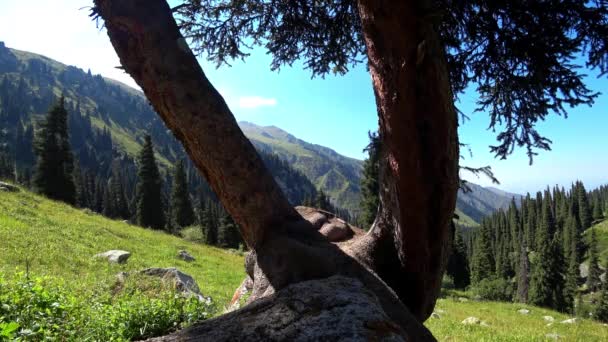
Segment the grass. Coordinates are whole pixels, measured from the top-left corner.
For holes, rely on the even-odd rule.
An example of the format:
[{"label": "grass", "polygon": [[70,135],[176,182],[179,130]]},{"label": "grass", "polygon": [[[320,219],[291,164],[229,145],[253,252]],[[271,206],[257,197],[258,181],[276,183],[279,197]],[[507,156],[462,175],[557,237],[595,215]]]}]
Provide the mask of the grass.
[{"label": "grass", "polygon": [[[93,292],[107,290],[115,281],[116,273],[123,271],[127,272],[152,267],[176,267],[189,274],[196,280],[204,296],[210,296],[221,306],[226,304],[244,277],[243,258],[223,250],[187,241],[165,233],[141,228],[118,221],[109,220],[99,215],[89,213],[21,190],[17,193],[0,192],[0,272],[10,279],[18,270],[29,268],[29,272],[38,276],[48,276],[61,279],[68,289],[86,297]],[[125,265],[114,265],[102,260],[93,258],[94,255],[112,249],[122,249],[133,253]],[[179,249],[185,249],[197,259],[190,264],[175,257]]]},{"label": "grass", "polygon": [[589,243],[591,236],[590,229],[595,229],[598,243],[598,251],[600,251],[600,265],[604,266],[608,260],[608,219],[603,221],[596,224],[589,229],[584,232],[584,240]]},{"label": "grass", "polygon": [[456,208],[456,212],[455,212],[458,216],[459,217],[457,221],[456,220],[457,225],[463,226],[464,227],[471,228],[478,227],[479,223],[477,222],[469,216],[462,212],[460,209]]},{"label": "grass", "polygon": [[[211,296],[218,305],[213,314],[220,314],[244,276],[242,257],[227,251],[184,240],[161,232],[144,229],[118,221],[114,221],[21,190],[17,193],[0,192],[0,303],[0,341],[3,334],[36,340],[49,336],[53,339],[70,340],[86,332],[91,340],[128,339],[132,336],[153,336],[175,328],[174,321],[184,321],[184,312],[197,320],[208,316],[194,302],[176,303],[174,298],[164,293],[160,293],[143,279],[137,288],[126,286],[118,296],[114,294],[117,272],[138,270],[148,267],[176,267],[194,277],[205,296]],[[457,298],[468,294],[451,292],[449,297],[438,299],[436,311],[441,318],[430,318],[425,324],[440,341],[544,341],[547,334],[556,333],[565,341],[608,341],[608,327],[590,320],[580,320],[578,324],[569,325],[558,323],[570,317],[553,311],[519,304],[472,301],[461,302]],[[93,255],[111,249],[125,249],[133,254],[125,265],[112,265],[102,260],[93,259]],[[197,259],[193,264],[176,259],[178,249],[185,249]],[[488,323],[488,326],[461,324],[463,319],[474,316]],[[28,319],[41,331],[33,337],[25,335]],[[542,318],[546,315],[555,317],[555,321],[551,326]],[[516,311],[527,307],[531,314],[523,315]],[[26,264],[33,281],[25,280]],[[53,325],[58,325],[60,335],[54,335]],[[142,325],[147,328],[146,335],[141,334]],[[604,224],[596,229],[607,229]]]},{"label": "grass", "polygon": [[[462,302],[458,299],[459,296],[438,299],[435,311],[439,316],[439,318],[430,317],[425,324],[439,341],[545,341],[552,340],[546,336],[553,333],[561,336],[560,341],[608,341],[608,327],[600,323],[591,320],[581,319],[576,324],[563,324],[559,322],[573,317],[553,311],[522,304],[477,301],[469,300]],[[487,326],[479,325],[463,325],[462,321],[471,316],[476,317],[488,324]],[[543,316],[552,316],[555,320],[551,325],[543,319]],[[520,309],[527,309],[531,312],[526,315],[516,312]]]}]

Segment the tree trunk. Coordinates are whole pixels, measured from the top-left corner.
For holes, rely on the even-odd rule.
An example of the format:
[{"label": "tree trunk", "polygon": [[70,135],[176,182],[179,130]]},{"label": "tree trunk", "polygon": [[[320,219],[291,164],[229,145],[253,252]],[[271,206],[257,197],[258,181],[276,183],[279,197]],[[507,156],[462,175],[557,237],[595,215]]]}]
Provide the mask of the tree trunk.
[{"label": "tree trunk", "polygon": [[431,22],[430,1],[357,0],[377,105],[382,146],[380,173],[380,207],[378,216],[367,238],[359,242],[358,258],[362,260],[393,288],[412,313],[422,321],[431,314],[441,285],[441,281],[449,253],[451,225],[458,186],[458,169],[459,147],[457,133],[457,115],[454,108],[445,59],[438,35]]},{"label": "tree trunk", "polygon": [[222,97],[206,78],[201,68],[180,32],[165,1],[136,0],[132,1],[113,1],[95,0],[96,10],[104,19],[111,41],[119,56],[122,65],[138,84],[168,127],[183,145],[191,158],[234,219],[240,225],[244,239],[250,247],[255,248],[263,241],[264,233],[282,226],[286,222],[300,219],[268,171],[253,146],[240,130],[235,119]]},{"label": "tree trunk", "polygon": [[252,146],[243,135],[221,96],[208,81],[179,31],[165,0],[95,0],[94,12],[103,17],[111,40],[125,69],[136,81],[167,125],[184,145],[190,156],[242,230],[245,239],[254,252],[247,270],[254,282],[252,298],[262,297],[300,281],[324,278],[337,274],[360,279],[378,298],[383,309],[389,317],[406,331],[416,331],[427,337],[427,330],[412,317],[402,302],[422,321],[430,315],[438,292],[447,256],[451,217],[454,210],[458,179],[457,119],[453,106],[443,54],[431,24],[425,21],[424,9],[417,8],[412,1],[399,2],[371,0],[359,0],[359,7],[380,120],[380,132],[383,143],[381,175],[381,209],[370,233],[345,244],[332,244],[291,208]]}]

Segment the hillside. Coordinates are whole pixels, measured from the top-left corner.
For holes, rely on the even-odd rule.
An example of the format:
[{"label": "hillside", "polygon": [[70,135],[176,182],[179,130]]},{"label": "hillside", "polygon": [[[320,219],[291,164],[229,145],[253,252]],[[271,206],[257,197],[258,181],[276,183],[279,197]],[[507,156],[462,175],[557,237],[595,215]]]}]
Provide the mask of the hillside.
[{"label": "hillside", "polygon": [[520,195],[507,192],[491,187],[483,187],[473,183],[469,182],[467,183],[471,190],[470,192],[464,192],[459,189],[457,200],[457,208],[463,213],[474,221],[478,223],[485,217],[500,209],[507,209],[513,198],[515,199],[517,206],[521,201],[522,196]]},{"label": "hillside", "polygon": [[[17,193],[0,192],[0,260],[0,300],[3,295],[2,288],[12,288],[20,284],[17,269],[23,271],[28,261],[30,277],[49,276],[50,278],[37,285],[47,298],[54,300],[54,286],[61,286],[69,297],[65,304],[75,301],[76,306],[67,310],[76,310],[86,321],[70,322],[80,326],[78,333],[85,333],[92,338],[106,335],[109,326],[126,329],[121,323],[126,320],[144,329],[151,326],[160,318],[174,319],[158,307],[160,302],[145,302],[143,298],[151,295],[149,288],[143,294],[136,291],[121,297],[112,294],[118,271],[130,272],[148,267],[176,267],[193,276],[205,296],[211,296],[218,307],[214,314],[219,314],[244,276],[243,258],[227,251],[189,242],[173,236],[106,219],[99,215],[67,206],[21,190]],[[516,304],[457,299],[468,295],[464,292],[439,299],[435,312],[439,315],[429,319],[425,324],[440,341],[533,341],[544,340],[547,334],[557,333],[566,341],[604,341],[608,339],[608,328],[596,322],[584,320],[572,325],[558,323],[570,317],[554,311]],[[133,253],[125,265],[114,265],[92,258],[94,254],[113,248],[125,249]],[[177,259],[175,255],[178,249],[185,249],[197,259],[190,263]],[[467,326],[460,322],[471,315],[486,322],[488,326],[477,325]],[[143,300],[149,313],[138,314],[134,311],[142,305]],[[554,316],[555,322],[548,327],[542,316]],[[522,315],[516,311],[525,307],[531,311],[529,315]],[[49,316],[35,318],[44,322]],[[63,317],[61,323],[64,328],[67,322]],[[129,316],[120,316],[122,312]]]},{"label": "hillside", "polygon": [[608,219],[597,223],[589,229],[584,232],[584,239],[586,243],[589,243],[591,239],[591,229],[595,230],[597,238],[598,244],[598,248],[600,259],[600,265],[602,269],[608,260]]},{"label": "hillside", "polygon": [[[144,136],[150,134],[155,145],[156,157],[162,173],[168,176],[172,165],[180,158],[187,158],[182,146],[173,136],[151,107],[142,93],[119,82],[86,72],[76,67],[68,66],[38,54],[6,48],[4,44],[0,44],[0,156],[4,151],[14,159],[18,177],[31,174],[35,161],[32,149],[33,133],[35,124],[49,108],[58,96],[64,95],[69,115],[70,143],[82,169],[91,174],[94,182],[105,183],[112,172],[112,166],[118,164],[126,183],[127,197],[132,197],[136,170],[134,159],[141,148]],[[314,197],[316,189],[308,179],[285,163],[278,160],[270,153],[262,153],[262,158],[292,203],[301,204],[305,197]],[[206,184],[194,169],[193,165],[188,160],[187,165],[192,194],[198,197],[197,191],[210,192]]]},{"label": "hillside", "polygon": [[[0,154],[4,145],[15,156],[18,170],[23,173],[30,173],[35,159],[30,147],[33,135],[32,124],[46,112],[55,98],[63,94],[67,98],[71,133],[71,143],[76,156],[83,168],[95,171],[97,177],[107,178],[111,171],[112,164],[118,162],[130,183],[125,185],[128,193],[132,193],[135,168],[133,159],[140,149],[145,134],[152,135],[162,172],[166,173],[177,159],[185,157],[183,149],[149,105],[142,93],[119,82],[64,64],[34,53],[10,49],[0,43],[0,136]],[[285,163],[272,162],[271,170],[292,203],[299,204],[314,191],[313,186],[326,192],[336,205],[357,213],[360,200],[360,182],[362,162],[339,154],[330,148],[306,142],[277,127],[271,126],[262,127],[248,122],[241,122],[240,127],[258,150],[266,154],[264,158],[268,165],[271,155],[278,155]],[[485,216],[498,209],[506,207],[514,195],[491,188],[486,188],[470,183],[473,191],[469,193],[459,193],[457,211],[462,225],[474,226]],[[204,183],[196,174],[192,164],[188,163],[192,193]],[[303,174],[307,179],[295,173],[292,168]]]},{"label": "hillside", "polygon": [[[560,323],[573,317],[558,312],[523,304],[496,302],[475,301],[467,297],[466,293],[456,294],[439,299],[435,308],[435,314],[424,323],[439,341],[477,342],[482,341],[548,341],[558,339],[562,341],[608,341],[608,326],[594,321],[577,318],[577,323],[571,324]],[[465,325],[461,322],[470,317],[478,318],[486,324]],[[522,314],[517,311],[521,309],[529,309],[529,314]],[[543,316],[551,316],[555,321],[547,322]]]},{"label": "hillside", "polygon": [[[0,340],[59,340],[124,341],[162,335],[173,330],[222,313],[233,293],[244,277],[243,257],[228,251],[194,243],[157,231],[148,230],[117,221],[109,220],[86,209],[81,210],[23,191],[16,193],[0,191],[0,313]],[[152,267],[175,267],[192,276],[197,283],[203,296],[212,298],[210,302],[200,302],[194,297],[186,298],[176,293],[175,285],[149,276],[139,275],[138,271]],[[93,255],[113,249],[121,249],[130,252],[131,256],[124,265],[112,264]],[[176,257],[179,250],[186,250],[197,260],[186,262]]]},{"label": "hillside", "polygon": [[[261,126],[248,122],[240,122],[239,124],[244,133],[256,146],[260,150],[273,152],[277,154],[295,168],[303,172],[318,187],[329,193],[334,201],[345,208],[356,211],[359,204],[362,161],[342,156],[329,148],[308,143],[275,126]],[[458,196],[456,213],[460,218],[459,223],[464,226],[470,227],[478,225],[482,218],[501,208],[506,209],[514,197],[519,204],[521,195],[511,193],[492,187],[485,187],[469,182],[470,192],[459,191]]]},{"label": "hillside", "polygon": [[323,146],[312,144],[297,138],[281,129],[274,126],[262,127],[249,122],[240,122],[239,125],[245,134],[254,144],[260,150],[275,153],[285,160],[291,165],[305,174],[319,189],[323,189],[330,197],[333,202],[339,206],[350,210],[355,213],[358,211],[360,199],[360,182],[362,166],[362,161],[343,156],[331,149]]},{"label": "hillside", "polygon": [[[158,231],[142,228],[118,221],[113,221],[86,210],[76,209],[59,202],[52,201],[25,191],[14,193],[0,191],[0,242],[0,273],[7,275],[13,274],[16,269],[24,270],[28,261],[30,273],[41,276],[61,277],[74,290],[91,288],[101,284],[110,285],[114,282],[116,274],[122,271],[127,272],[152,267],[176,267],[192,276],[198,283],[204,295],[209,296],[222,305],[228,302],[236,288],[244,277],[243,258],[225,250],[195,243]],[[93,255],[113,249],[127,250],[133,254],[125,265],[111,265],[104,261],[94,259]],[[175,258],[180,249],[184,249],[197,259],[190,263]]]}]

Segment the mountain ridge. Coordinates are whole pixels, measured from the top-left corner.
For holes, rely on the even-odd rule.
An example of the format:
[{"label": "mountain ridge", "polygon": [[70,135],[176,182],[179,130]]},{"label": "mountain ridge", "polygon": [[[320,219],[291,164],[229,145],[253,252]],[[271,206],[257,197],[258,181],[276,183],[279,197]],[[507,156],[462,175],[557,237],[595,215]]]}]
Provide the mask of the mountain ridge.
[{"label": "mountain ridge", "polygon": [[[71,105],[83,113],[83,117],[89,117],[92,126],[100,130],[109,129],[113,144],[132,159],[139,151],[144,134],[150,133],[157,144],[157,154],[159,162],[166,170],[177,159],[185,155],[183,149],[154,111],[142,92],[119,81],[86,72],[80,68],[69,66],[40,54],[8,48],[0,41],[0,83],[13,82],[15,93],[3,98],[34,98],[30,103],[0,104],[12,112],[4,115],[16,115],[12,122],[23,122],[47,111],[54,98],[63,94],[71,100]],[[276,126],[260,126],[243,120],[239,125],[245,134],[259,151],[275,154],[295,169],[303,173],[317,188],[326,192],[335,204],[356,214],[359,210],[362,161],[341,155],[331,148],[305,141]],[[509,204],[513,194],[497,189],[489,189],[470,183],[475,186],[472,193],[459,192],[457,208],[460,216],[464,216],[468,226],[480,222],[481,218]],[[89,153],[96,153],[95,146],[89,146]],[[86,142],[91,137],[80,137]]]}]

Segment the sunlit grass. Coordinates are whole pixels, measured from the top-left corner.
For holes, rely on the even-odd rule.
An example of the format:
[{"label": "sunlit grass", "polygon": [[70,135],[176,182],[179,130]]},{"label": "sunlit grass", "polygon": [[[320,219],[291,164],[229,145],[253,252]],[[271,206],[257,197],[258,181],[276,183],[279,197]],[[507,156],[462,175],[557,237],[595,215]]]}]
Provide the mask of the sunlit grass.
[{"label": "sunlit grass", "polygon": [[[60,279],[71,289],[84,294],[111,286],[115,281],[115,276],[118,272],[139,270],[149,267],[176,267],[192,276],[198,283],[204,296],[211,296],[219,306],[225,305],[244,277],[243,258],[220,249],[190,242],[162,232],[145,229],[117,221],[109,220],[99,215],[71,207],[61,203],[48,200],[36,195],[23,191],[19,193],[0,192],[0,271],[8,277],[18,269],[24,271],[28,268],[30,273],[39,276],[49,276]],[[114,265],[92,257],[96,254],[111,249],[122,249],[133,253],[125,265]],[[196,258],[195,262],[189,263],[175,258],[179,249],[185,249]]]},{"label": "sunlit grass", "polygon": [[[546,336],[553,333],[561,336],[560,341],[608,341],[608,327],[595,321],[579,318],[576,324],[564,324],[559,322],[573,317],[558,312],[522,304],[510,303],[476,301],[472,300],[460,301],[457,296],[439,299],[435,310],[438,314],[439,318],[430,317],[425,324],[439,341],[538,341],[553,340]],[[461,322],[472,315],[487,323],[487,325],[465,325]],[[546,321],[542,316],[551,316],[556,320],[552,323]],[[530,310],[529,314],[525,315],[518,312],[519,309],[526,309]]]}]

